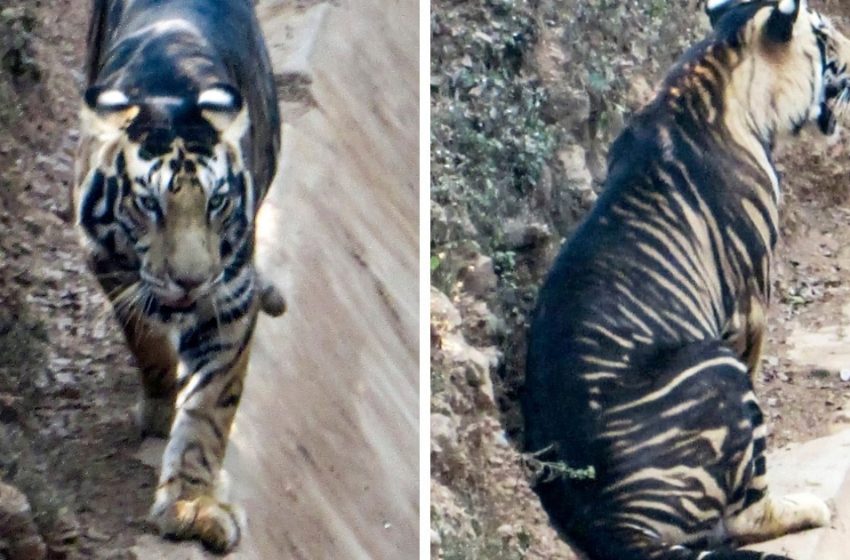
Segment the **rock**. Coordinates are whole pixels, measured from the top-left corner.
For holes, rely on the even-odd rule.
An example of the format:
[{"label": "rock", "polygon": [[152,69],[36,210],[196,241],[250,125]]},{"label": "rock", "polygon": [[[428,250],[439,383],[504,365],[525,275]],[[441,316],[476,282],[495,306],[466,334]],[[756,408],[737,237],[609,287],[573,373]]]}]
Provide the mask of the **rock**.
[{"label": "rock", "polygon": [[827,430],[829,434],[835,434],[847,430],[850,425],[850,410],[841,410],[834,415],[829,424]]},{"label": "rock", "polygon": [[440,546],[444,545],[449,538],[465,541],[469,541],[475,538],[476,532],[472,520],[462,502],[462,498],[440,482],[432,480],[431,487],[431,500],[432,522],[431,527],[437,532],[440,539]]},{"label": "rock", "polygon": [[559,152],[558,157],[564,169],[565,176],[571,188],[580,191],[592,190],[593,177],[588,167],[586,153],[584,148],[577,144],[572,144]]},{"label": "rock", "polygon": [[501,336],[505,333],[506,327],[503,320],[493,313],[485,301],[477,300],[473,300],[463,297],[460,304],[463,317],[463,331],[472,342],[471,344],[485,346],[492,341]]},{"label": "rock", "polygon": [[5,423],[9,423],[18,422],[21,417],[20,404],[21,398],[8,394],[2,393],[0,396],[0,422]]},{"label": "rock", "polygon": [[629,107],[636,110],[642,107],[652,100],[655,92],[646,77],[640,74],[633,74],[628,82],[628,89],[626,93],[626,101]]},{"label": "rock", "polygon": [[430,222],[431,242],[438,246],[449,242],[450,233],[447,212],[441,205],[431,200],[430,209]]},{"label": "rock", "polygon": [[514,527],[509,524],[503,524],[497,528],[496,533],[504,539],[510,539],[514,534]]},{"label": "rock", "polygon": [[549,228],[546,224],[538,222],[530,222],[520,219],[515,220],[511,220],[504,226],[504,243],[506,247],[511,250],[522,250],[536,247],[540,245],[551,237],[551,233]]},{"label": "rock", "polygon": [[494,442],[496,445],[505,449],[512,449],[512,446],[504,430],[498,430],[494,435]]},{"label": "rock", "polygon": [[465,341],[452,346],[447,354],[450,360],[464,368],[465,379],[468,385],[475,387],[483,387],[490,384],[490,391],[492,394],[492,388],[490,378],[490,371],[498,364],[500,357],[499,353],[494,347],[480,349],[469,345]]},{"label": "rock", "polygon": [[431,529],[431,558],[440,558],[440,546],[444,540],[440,537],[440,533],[435,529]]},{"label": "rock", "polygon": [[550,165],[546,165],[542,167],[540,177],[533,191],[534,205],[535,209],[540,209],[544,212],[552,206],[553,183],[553,174]]},{"label": "rock", "polygon": [[432,202],[431,205],[431,242],[436,246],[444,245],[450,241],[456,241],[460,239],[470,239],[474,237],[476,233],[476,229],[464,208],[457,206],[445,206]]},{"label": "rock", "polygon": [[135,554],[138,560],[205,560],[209,557],[204,553],[203,549],[200,545],[193,542],[189,542],[175,543],[166,541],[156,536],[148,535],[144,535],[137,540],[135,546],[131,547],[131,552]]},{"label": "rock", "polygon": [[94,528],[88,528],[85,533],[86,538],[99,542],[107,542],[113,538],[109,535],[98,530]]},{"label": "rock", "polygon": [[453,417],[446,414],[438,413],[432,413],[430,418],[431,440],[431,448],[432,452],[437,454],[450,453],[456,448],[458,442],[457,423]]},{"label": "rock", "polygon": [[491,377],[488,370],[487,374],[479,378],[476,386],[478,390],[476,397],[476,404],[482,408],[495,408],[496,404],[495,393]]},{"label": "rock", "polygon": [[438,323],[447,331],[452,331],[458,328],[461,323],[461,316],[458,310],[447,296],[435,288],[431,288],[430,308],[431,324]]},{"label": "rock", "polygon": [[562,84],[550,84],[549,95],[542,108],[544,118],[548,121],[561,123],[566,130],[576,130],[590,118],[591,106],[589,96],[583,90]]},{"label": "rock", "polygon": [[5,550],[11,560],[43,560],[47,553],[47,548],[41,537],[33,520],[31,507],[26,496],[13,486],[0,482],[0,542],[5,543]]},{"label": "rock", "polygon": [[498,279],[495,272],[492,258],[482,255],[478,255],[473,262],[460,271],[460,279],[463,283],[464,289],[469,293],[474,296],[485,298],[492,294],[497,287]]}]

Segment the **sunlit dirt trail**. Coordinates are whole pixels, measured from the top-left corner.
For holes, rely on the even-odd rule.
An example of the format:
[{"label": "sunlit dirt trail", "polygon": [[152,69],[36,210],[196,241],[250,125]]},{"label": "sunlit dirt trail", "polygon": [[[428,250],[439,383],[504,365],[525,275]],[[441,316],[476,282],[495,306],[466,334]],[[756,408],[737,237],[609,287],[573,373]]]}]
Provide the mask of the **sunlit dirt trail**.
[{"label": "sunlit dirt trail", "polygon": [[283,318],[260,320],[248,380],[226,464],[233,480],[233,496],[249,513],[249,530],[235,558],[415,558],[418,540],[418,183],[417,2],[364,0],[337,5],[319,4],[298,10],[281,1],[261,2],[259,10],[283,93],[283,158],[277,181],[266,200],[259,222],[259,267],[284,290],[290,307]]}]

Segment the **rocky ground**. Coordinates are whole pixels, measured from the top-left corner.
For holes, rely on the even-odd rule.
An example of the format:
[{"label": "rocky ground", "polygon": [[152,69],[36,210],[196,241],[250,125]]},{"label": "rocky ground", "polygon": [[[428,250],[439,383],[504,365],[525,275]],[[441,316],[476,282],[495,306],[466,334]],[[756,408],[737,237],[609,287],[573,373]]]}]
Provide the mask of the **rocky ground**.
[{"label": "rocky ground", "polygon": [[[436,1],[432,4],[431,351],[432,558],[575,558],[553,532],[528,485],[530,471],[517,452],[522,436],[516,401],[522,386],[525,324],[541,280],[558,247],[592,203],[604,177],[606,147],[631,112],[649,99],[664,70],[695,38],[704,35],[707,23],[695,1],[633,3],[493,0],[475,5]],[[773,308],[759,391],[770,422],[771,450],[821,436],[846,426],[850,415],[850,355],[844,330],[850,286],[850,234],[845,227],[849,212],[845,135],[831,141],[806,135],[781,151],[777,160],[784,177],[785,203],[782,212],[782,234],[773,275]],[[812,4],[840,17],[850,15],[849,8],[834,0]]]},{"label": "rocky ground", "polygon": [[[0,388],[0,429],[4,480],[18,487],[29,498],[36,524],[51,557],[128,558],[134,537],[143,533],[147,504],[155,484],[155,471],[133,457],[137,437],[129,413],[137,382],[107,305],[85,268],[68,213],[80,74],[87,12],[85,3],[61,0],[49,3],[0,1],[0,54],[5,65],[0,69],[0,92],[5,113],[0,120],[0,160],[2,191],[0,198]],[[10,559],[40,557],[14,554],[14,535],[0,535]]]}]

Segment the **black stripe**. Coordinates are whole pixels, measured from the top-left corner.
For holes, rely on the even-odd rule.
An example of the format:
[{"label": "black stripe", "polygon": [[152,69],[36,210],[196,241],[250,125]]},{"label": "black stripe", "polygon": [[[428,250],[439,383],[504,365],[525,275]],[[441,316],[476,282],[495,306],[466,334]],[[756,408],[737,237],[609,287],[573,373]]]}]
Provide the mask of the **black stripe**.
[{"label": "black stripe", "polygon": [[96,233],[94,228],[95,224],[100,223],[94,216],[94,208],[102,199],[105,195],[105,177],[102,171],[96,170],[88,183],[83,190],[83,194],[80,209],[80,223],[92,237],[96,237]]},{"label": "black stripe", "polygon": [[[182,411],[197,421],[207,424],[212,430],[216,438],[220,441],[224,439],[224,435],[218,427],[214,419],[208,414],[199,410],[184,408]],[[208,463],[204,457],[204,463],[209,469]]]}]

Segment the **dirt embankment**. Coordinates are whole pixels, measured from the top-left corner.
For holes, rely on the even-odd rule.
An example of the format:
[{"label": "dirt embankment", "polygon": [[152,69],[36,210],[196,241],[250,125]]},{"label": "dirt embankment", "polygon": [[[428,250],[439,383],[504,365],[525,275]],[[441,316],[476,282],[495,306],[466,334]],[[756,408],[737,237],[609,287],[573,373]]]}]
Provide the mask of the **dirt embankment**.
[{"label": "dirt embankment", "polygon": [[[417,46],[417,4],[369,2],[343,6],[328,2],[289,3],[267,0],[257,5],[275,64],[285,121],[282,169],[260,221],[260,265],[288,295],[289,313],[277,321],[260,321],[250,373],[226,463],[234,497],[246,508],[250,523],[243,543],[234,558],[412,558],[417,547],[418,507],[417,191]],[[0,279],[0,476],[20,492],[9,498],[0,483],[0,560],[29,560],[2,535],[6,513],[28,500],[41,542],[32,549],[36,559],[42,544],[56,557],[117,559],[206,558],[200,546],[165,543],[144,522],[157,479],[158,449],[140,444],[129,413],[139,387],[136,374],[105,300],[86,271],[75,231],[68,222],[68,191],[72,167],[88,3],[75,0],[35,3],[18,0],[0,0]]]},{"label": "dirt embankment", "polygon": [[[132,398],[134,380],[102,299],[85,271],[68,218],[68,192],[73,156],[78,88],[72,69],[80,67],[86,14],[79,2],[59,1],[48,5],[11,1],[0,6],[0,57],[5,62],[0,70],[0,92],[5,113],[0,119],[0,160],[3,186],[0,201],[0,240],[2,319],[0,329],[0,380],[4,411],[0,429],[13,436],[3,441],[2,456],[13,458],[4,468],[3,478],[25,492],[34,511],[34,518],[48,551],[59,557],[67,553],[90,557],[120,557],[132,541],[114,534],[140,532],[137,521],[144,512],[142,495],[150,492],[153,482],[152,471],[131,460],[130,442],[136,439],[126,413]],[[120,510],[121,515],[110,518],[106,513]]]},{"label": "dirt embankment", "polygon": [[[604,178],[606,148],[632,112],[651,97],[654,85],[685,48],[706,34],[707,22],[696,1],[625,3],[554,1],[508,2],[492,1],[474,5],[438,1],[432,5],[432,50],[431,305],[432,555],[436,558],[574,558],[556,537],[530,488],[518,453],[523,433],[516,400],[522,391],[526,322],[543,275],[561,243],[595,199]],[[770,448],[818,437],[848,421],[850,384],[841,380],[839,370],[850,367],[842,325],[850,311],[847,307],[850,236],[845,228],[849,190],[844,138],[828,144],[813,135],[789,143],[777,157],[784,179],[783,236],[777,251],[768,344],[758,389],[771,424]],[[836,0],[810,3],[836,16],[848,16],[848,7]]]}]

